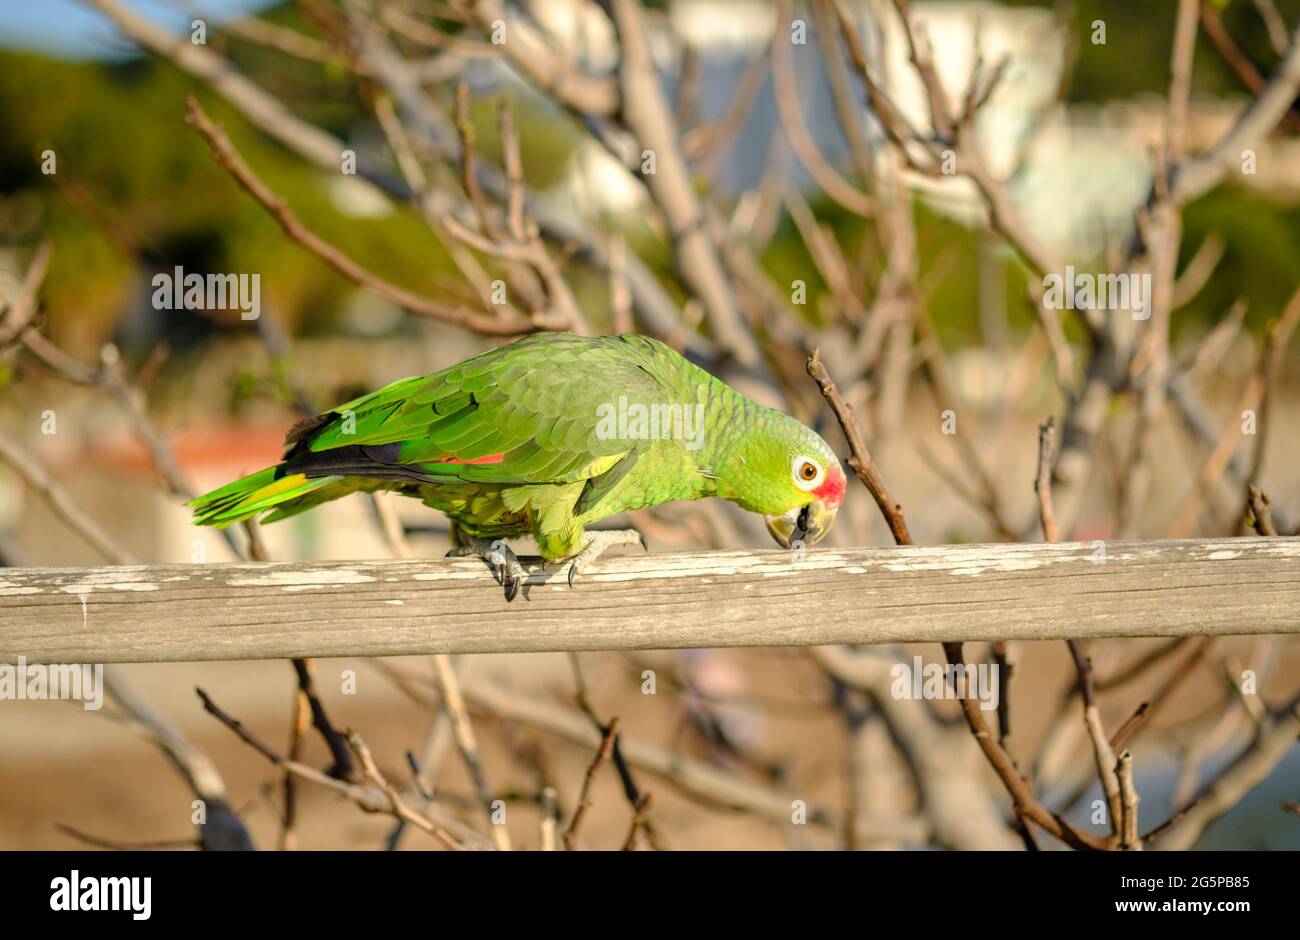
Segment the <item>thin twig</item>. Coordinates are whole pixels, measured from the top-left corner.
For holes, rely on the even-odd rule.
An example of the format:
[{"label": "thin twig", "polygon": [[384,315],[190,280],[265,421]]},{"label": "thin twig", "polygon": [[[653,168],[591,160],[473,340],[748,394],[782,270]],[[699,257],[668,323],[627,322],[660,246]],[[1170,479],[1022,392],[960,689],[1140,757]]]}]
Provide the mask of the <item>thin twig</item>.
[{"label": "thin twig", "polygon": [[284,200],[268,188],[255,174],[239,154],[222,128],[208,117],[193,96],[187,99],[188,109],[186,119],[207,141],[214,158],[275,220],[288,237],[316,256],[348,280],[382,294],[412,313],[490,335],[513,335],[535,331],[536,327],[531,321],[491,317],[463,306],[451,306],[420,296],[381,278],[362,267],[304,226]]},{"label": "thin twig", "polygon": [[450,849],[464,848],[444,830],[427,818],[415,813],[406,816],[383,787],[367,786],[338,779],[307,765],[287,759],[266,744],[239,721],[220,708],[202,688],[195,688],[204,709],[274,765],[301,778],[325,787],[349,799],[364,811],[386,813],[409,822],[433,836]]},{"label": "thin twig", "polygon": [[1271,502],[1267,494],[1251,484],[1248,488],[1248,501],[1249,509],[1248,524],[1261,536],[1274,537],[1278,535],[1272,516]]},{"label": "thin twig", "polygon": [[1051,495],[1051,470],[1054,458],[1054,418],[1050,417],[1039,429],[1039,447],[1038,468],[1034,486],[1038,501],[1040,520],[1045,542],[1055,542],[1059,541]]},{"label": "thin twig", "polygon": [[576,807],[572,819],[563,836],[564,845],[569,852],[575,850],[581,826],[587,812],[591,805],[590,793],[593,782],[600,768],[609,758],[612,751],[618,727],[618,717],[613,717],[605,727],[600,745],[586,771]]},{"label": "thin twig", "polygon": [[814,350],[806,364],[806,370],[816,383],[840,425],[851,450],[848,464],[871,494],[884,517],[897,544],[910,545],[912,541],[904,516],[902,506],[890,496],[862,437],[854,409],[843,397],[820,358],[820,350]]},{"label": "thin twig", "polygon": [[1121,796],[1123,820],[1120,830],[1121,836],[1119,846],[1122,850],[1139,851],[1143,850],[1143,840],[1138,838],[1138,806],[1140,799],[1133,780],[1133,765],[1131,751],[1125,750],[1119,755],[1115,771]]},{"label": "thin twig", "polygon": [[34,457],[5,435],[0,435],[0,461],[14,470],[30,489],[40,497],[59,518],[109,561],[118,565],[130,565],[138,563],[135,557],[74,502],[67,492]]},{"label": "thin twig", "polygon": [[46,274],[53,249],[52,243],[48,239],[42,241],[29,265],[16,295],[6,306],[4,302],[5,298],[0,297],[0,312],[3,316],[0,320],[0,350],[4,350],[21,337],[30,325],[37,311],[37,295]]}]

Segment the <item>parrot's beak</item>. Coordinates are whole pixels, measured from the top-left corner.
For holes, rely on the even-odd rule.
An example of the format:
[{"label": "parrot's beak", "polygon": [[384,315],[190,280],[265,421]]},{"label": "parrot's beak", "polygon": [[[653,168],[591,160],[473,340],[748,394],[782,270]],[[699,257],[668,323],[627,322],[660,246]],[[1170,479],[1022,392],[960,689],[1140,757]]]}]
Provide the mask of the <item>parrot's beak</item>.
[{"label": "parrot's beak", "polygon": [[781,515],[765,517],[767,529],[777,543],[787,549],[797,540],[810,545],[821,540],[831,528],[837,512],[837,508],[829,508],[818,499],[804,506],[796,507]]}]

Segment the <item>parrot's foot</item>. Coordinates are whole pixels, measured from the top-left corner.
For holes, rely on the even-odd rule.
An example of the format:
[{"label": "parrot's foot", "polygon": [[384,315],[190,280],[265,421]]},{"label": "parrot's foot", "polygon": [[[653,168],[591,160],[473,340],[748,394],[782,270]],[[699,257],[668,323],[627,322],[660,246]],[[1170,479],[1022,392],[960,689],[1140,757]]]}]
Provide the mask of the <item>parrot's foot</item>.
[{"label": "parrot's foot", "polygon": [[573,558],[568,568],[567,579],[568,584],[571,589],[576,576],[585,570],[607,549],[614,546],[640,544],[643,549],[649,551],[644,538],[636,529],[595,531],[587,533],[588,539],[582,551]]},{"label": "parrot's foot", "polygon": [[528,574],[510,548],[502,540],[491,540],[465,537],[462,534],[460,544],[454,545],[446,556],[451,557],[474,555],[480,558],[487,564],[497,581],[504,588],[506,602],[512,601],[518,593],[520,588],[527,580]]}]

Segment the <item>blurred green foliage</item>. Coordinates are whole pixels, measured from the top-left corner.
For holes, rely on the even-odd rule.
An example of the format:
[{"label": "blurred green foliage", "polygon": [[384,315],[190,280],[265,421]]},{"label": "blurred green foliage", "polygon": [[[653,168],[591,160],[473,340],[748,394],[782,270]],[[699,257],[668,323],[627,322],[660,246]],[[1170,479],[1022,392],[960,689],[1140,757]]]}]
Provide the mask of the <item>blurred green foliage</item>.
[{"label": "blurred green foliage", "polygon": [[[1060,10],[1072,23],[1079,48],[1069,87],[1071,101],[1100,102],[1129,98],[1144,93],[1164,95],[1168,92],[1170,59],[1177,0],[1064,0],[1060,4],[1035,0],[1000,0],[1001,5],[1012,7],[1036,7]],[[1238,46],[1256,63],[1274,63],[1277,58],[1253,0],[1211,0]],[[1225,65],[1202,34],[1198,37],[1193,74],[1193,94],[1217,96],[1242,93],[1231,69]],[[1284,22],[1294,26],[1300,13],[1300,0],[1272,0]],[[1105,23],[1105,45],[1093,45],[1091,39],[1096,21]]]},{"label": "blurred green foliage", "polygon": [[[184,123],[185,97],[195,93],[214,117],[225,124],[236,145],[265,182],[288,201],[303,221],[364,265],[410,288],[435,291],[434,273],[446,265],[440,248],[423,224],[403,212],[380,218],[343,217],[329,202],[329,175],[312,170],[252,130],[229,108],[169,66],[150,60],[119,65],[66,63],[11,53],[1,55],[0,118],[12,131],[0,145],[0,173],[6,200],[26,191],[39,199],[39,216],[27,230],[0,233],[8,240],[51,236],[56,246],[45,294],[53,338],[81,347],[107,338],[131,288],[141,289],[140,276],[182,265],[186,270],[263,272],[262,299],[293,329],[311,329],[320,313],[336,306],[344,281],[282,236],[274,222],[214,163],[203,140]],[[56,179],[41,174],[39,154],[48,149],[57,157]],[[182,311],[170,314],[181,321],[196,316]],[[196,325],[176,323],[182,333]]]}]

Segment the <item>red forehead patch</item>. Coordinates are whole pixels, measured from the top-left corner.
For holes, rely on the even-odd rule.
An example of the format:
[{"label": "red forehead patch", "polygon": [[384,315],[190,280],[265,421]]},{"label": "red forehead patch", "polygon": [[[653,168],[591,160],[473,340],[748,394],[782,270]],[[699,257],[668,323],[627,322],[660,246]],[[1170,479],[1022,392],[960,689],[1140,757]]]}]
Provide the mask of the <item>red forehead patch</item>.
[{"label": "red forehead patch", "polygon": [[846,477],[838,465],[832,465],[828,470],[826,479],[819,487],[811,492],[828,508],[837,509],[842,505],[846,490]]}]

